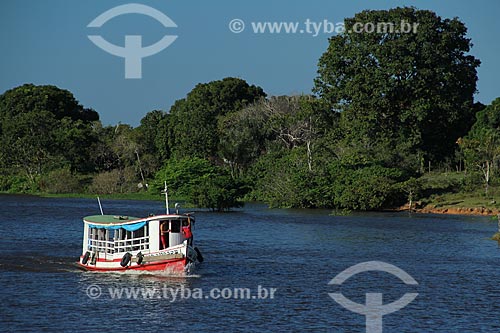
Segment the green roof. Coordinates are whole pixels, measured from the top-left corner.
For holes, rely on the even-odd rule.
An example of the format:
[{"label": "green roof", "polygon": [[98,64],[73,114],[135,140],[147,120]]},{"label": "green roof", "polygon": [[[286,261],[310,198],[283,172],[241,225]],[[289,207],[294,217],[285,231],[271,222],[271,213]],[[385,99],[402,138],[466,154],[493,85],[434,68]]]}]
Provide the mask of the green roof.
[{"label": "green roof", "polygon": [[139,220],[141,218],[129,216],[104,215],[94,215],[92,216],[88,216],[83,219],[87,222],[93,223],[110,224],[117,224],[130,222],[135,220]]}]

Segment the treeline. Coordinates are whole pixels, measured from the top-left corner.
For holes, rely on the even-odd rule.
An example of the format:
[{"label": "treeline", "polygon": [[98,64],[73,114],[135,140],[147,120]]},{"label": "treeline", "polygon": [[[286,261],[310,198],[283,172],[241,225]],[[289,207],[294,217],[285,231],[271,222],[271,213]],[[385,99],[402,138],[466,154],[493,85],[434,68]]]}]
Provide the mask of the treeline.
[{"label": "treeline", "polygon": [[[328,207],[341,209],[372,210],[401,205],[429,194],[432,189],[421,176],[432,167],[466,172],[465,182],[446,185],[458,191],[471,190],[497,182],[498,159],[500,152],[500,98],[487,107],[474,101],[479,60],[469,54],[471,42],[466,36],[466,27],[457,19],[442,19],[433,12],[411,8],[397,8],[386,11],[364,11],[345,21],[346,33],[330,38],[328,48],[318,61],[318,72],[311,95],[289,96],[267,96],[263,89],[235,77],[199,84],[183,99],[176,101],[168,112],[157,110],[147,113],[137,128],[122,124],[102,127],[96,111],[82,107],[70,92],[53,86],[36,86],[28,84],[9,90],[0,96],[0,191],[18,193],[48,192],[53,193],[89,192],[98,193],[159,192],[166,180],[172,193],[199,206],[222,210],[241,205],[242,200],[256,200],[280,207]],[[402,22],[419,23],[417,33],[355,33],[350,31],[355,22]]]}]

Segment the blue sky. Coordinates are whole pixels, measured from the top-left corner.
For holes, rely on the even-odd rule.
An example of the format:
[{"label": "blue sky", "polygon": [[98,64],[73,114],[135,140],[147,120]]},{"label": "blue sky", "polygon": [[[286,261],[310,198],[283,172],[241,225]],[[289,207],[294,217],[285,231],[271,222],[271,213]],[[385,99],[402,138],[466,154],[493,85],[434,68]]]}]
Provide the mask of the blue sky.
[{"label": "blue sky", "polygon": [[[500,65],[497,59],[500,52],[500,2],[493,0],[390,1],[384,0],[356,1],[313,0],[309,1],[279,0],[256,0],[250,1],[218,0],[107,1],[99,0],[0,0],[0,93],[25,83],[49,84],[70,90],[83,106],[96,109],[105,125],[124,123],[137,126],[144,115],[154,109],[168,110],[175,100],[182,98],[198,83],[220,79],[228,76],[239,77],[260,86],[270,95],[310,93],[316,73],[318,59],[327,47],[329,34],[320,33],[316,38],[309,34],[257,34],[252,31],[251,22],[301,22],[309,21],[338,23],[364,9],[385,9],[401,6],[414,6],[419,9],[431,9],[444,18],[457,17],[465,23],[474,46],[471,53],[483,62],[477,73],[479,77],[477,100],[487,104],[500,95]],[[124,45],[125,35],[142,35],[142,46],[154,44],[166,34],[179,36],[169,47],[154,55],[142,59],[142,79],[124,79],[124,59],[107,53],[92,43],[86,36],[99,35],[115,45]],[[165,14],[176,23],[177,28],[166,28],[152,17],[136,14],[128,14],[113,18],[99,28],[86,27],[92,20],[110,8],[131,3],[138,3],[153,7]],[[244,32],[236,34],[229,30],[229,22],[237,17],[246,23]]]}]

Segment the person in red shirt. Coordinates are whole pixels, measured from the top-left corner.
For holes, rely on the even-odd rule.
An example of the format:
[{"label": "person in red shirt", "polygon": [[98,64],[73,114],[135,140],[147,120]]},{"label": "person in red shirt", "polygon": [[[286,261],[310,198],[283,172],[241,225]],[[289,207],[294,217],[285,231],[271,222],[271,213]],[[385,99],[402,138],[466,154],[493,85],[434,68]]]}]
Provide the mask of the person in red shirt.
[{"label": "person in red shirt", "polygon": [[187,240],[188,241],[188,245],[192,245],[193,239],[193,235],[191,229],[191,223],[189,217],[187,221],[183,221],[183,225],[182,230],[184,236]]}]

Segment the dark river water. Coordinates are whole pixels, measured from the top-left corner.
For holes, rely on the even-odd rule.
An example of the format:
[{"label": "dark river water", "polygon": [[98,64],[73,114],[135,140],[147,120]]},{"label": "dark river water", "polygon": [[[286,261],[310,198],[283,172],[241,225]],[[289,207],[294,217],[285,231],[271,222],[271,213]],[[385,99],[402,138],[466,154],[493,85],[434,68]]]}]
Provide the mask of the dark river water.
[{"label": "dark river water", "polygon": [[[166,273],[150,274],[125,274],[91,273],[78,270],[73,264],[82,251],[83,216],[99,214],[97,201],[87,199],[57,199],[6,195],[0,197],[0,332],[50,332],[59,331],[92,332],[238,332],[366,332],[366,315],[349,311],[331,298],[328,293],[340,293],[352,301],[364,306],[368,293],[382,293],[383,305],[396,301],[408,293],[419,293],[413,301],[400,310],[383,316],[383,332],[500,332],[500,250],[497,243],[488,239],[496,230],[496,222],[486,217],[415,215],[404,213],[380,213],[333,216],[326,210],[270,210],[260,205],[248,205],[243,209],[232,213],[220,214],[201,211],[196,212],[195,242],[206,260],[185,277]],[[351,276],[341,284],[328,284],[335,276],[355,264],[376,261],[394,265],[409,274],[419,285],[406,284],[391,273],[371,270]],[[161,202],[103,200],[104,213],[137,216],[162,212]],[[237,290],[245,291],[236,298]]]}]

